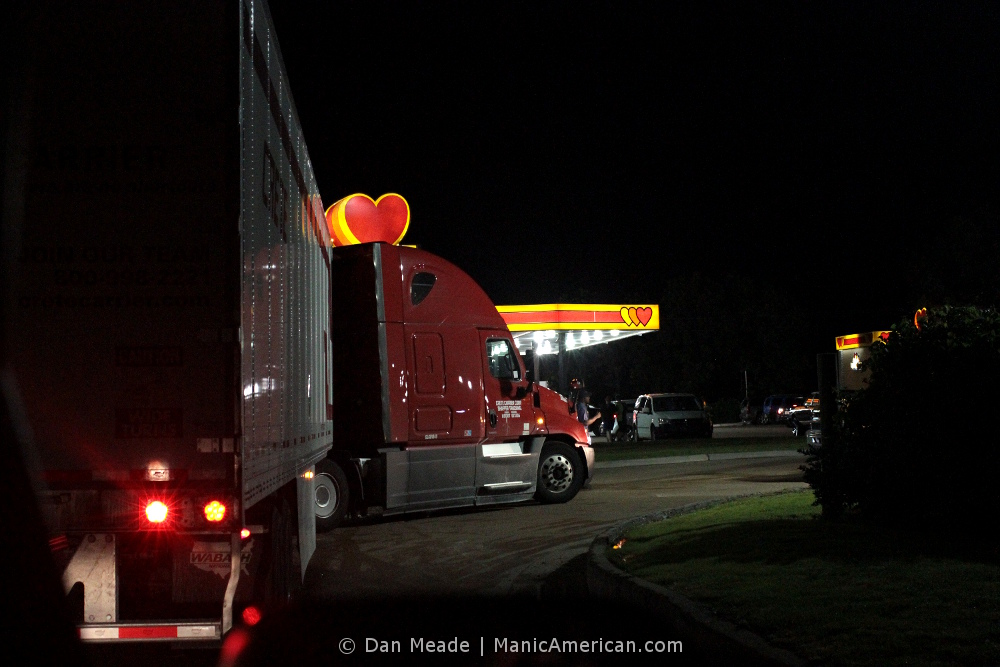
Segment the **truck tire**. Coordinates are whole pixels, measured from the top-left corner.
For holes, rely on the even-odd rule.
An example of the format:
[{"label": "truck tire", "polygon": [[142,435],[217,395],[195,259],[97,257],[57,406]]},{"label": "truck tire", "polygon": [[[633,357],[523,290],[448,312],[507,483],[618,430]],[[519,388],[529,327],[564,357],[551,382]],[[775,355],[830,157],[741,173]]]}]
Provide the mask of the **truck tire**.
[{"label": "truck tire", "polygon": [[350,499],[350,492],[347,477],[340,465],[329,459],[324,459],[316,464],[316,473],[314,477],[315,496],[316,527],[318,532],[325,532],[337,527],[343,521]]},{"label": "truck tire", "polygon": [[549,442],[544,445],[539,460],[538,475],[535,498],[545,504],[564,503],[572,499],[583,485],[584,477],[583,465],[578,454],[571,445],[561,442]]}]

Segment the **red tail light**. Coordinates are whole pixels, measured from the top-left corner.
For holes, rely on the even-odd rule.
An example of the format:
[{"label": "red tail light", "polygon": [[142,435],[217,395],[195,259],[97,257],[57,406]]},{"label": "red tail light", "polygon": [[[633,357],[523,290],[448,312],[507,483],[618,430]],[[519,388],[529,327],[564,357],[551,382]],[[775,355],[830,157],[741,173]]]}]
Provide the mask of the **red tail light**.
[{"label": "red tail light", "polygon": [[261,619],[262,615],[259,609],[253,606],[247,606],[242,613],[242,618],[245,623],[250,626],[256,625]]},{"label": "red tail light", "polygon": [[149,502],[146,506],[145,513],[147,518],[151,523],[160,524],[166,521],[169,513],[167,506],[162,502],[157,500]]}]

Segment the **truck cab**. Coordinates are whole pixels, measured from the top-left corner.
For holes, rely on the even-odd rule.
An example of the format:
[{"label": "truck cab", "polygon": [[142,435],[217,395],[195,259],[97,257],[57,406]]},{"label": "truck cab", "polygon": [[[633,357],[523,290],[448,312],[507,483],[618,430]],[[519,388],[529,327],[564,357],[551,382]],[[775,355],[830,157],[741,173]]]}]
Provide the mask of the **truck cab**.
[{"label": "truck cab", "polygon": [[377,506],[387,513],[514,502],[536,497],[545,502],[564,502],[572,498],[592,473],[594,456],[585,427],[571,416],[565,398],[530,381],[509,330],[487,295],[466,273],[446,260],[419,249],[376,243],[336,248],[332,254],[331,321],[334,387],[334,447],[326,464],[317,469],[317,515],[320,528],[333,527],[348,509],[364,512]]}]

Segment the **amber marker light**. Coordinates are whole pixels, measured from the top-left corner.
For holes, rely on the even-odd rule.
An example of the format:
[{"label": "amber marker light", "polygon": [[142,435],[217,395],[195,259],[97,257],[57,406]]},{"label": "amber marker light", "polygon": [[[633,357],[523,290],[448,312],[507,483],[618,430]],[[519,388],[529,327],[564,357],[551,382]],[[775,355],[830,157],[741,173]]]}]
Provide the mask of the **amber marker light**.
[{"label": "amber marker light", "polygon": [[226,506],[222,503],[216,500],[214,500],[205,505],[204,512],[206,519],[211,522],[220,522],[225,518],[226,510]]},{"label": "amber marker light", "polygon": [[539,417],[536,419],[536,423],[539,427],[544,426],[545,421],[545,417]]},{"label": "amber marker light", "polygon": [[241,539],[246,539],[250,537],[251,533],[251,531],[247,528],[243,528],[240,532]]},{"label": "amber marker light", "polygon": [[152,523],[159,524],[164,522],[168,515],[168,508],[162,501],[151,501],[146,505],[145,512],[148,520]]},{"label": "amber marker light", "polygon": [[314,477],[314,473],[311,469],[303,473],[303,478],[306,479],[313,479]]}]

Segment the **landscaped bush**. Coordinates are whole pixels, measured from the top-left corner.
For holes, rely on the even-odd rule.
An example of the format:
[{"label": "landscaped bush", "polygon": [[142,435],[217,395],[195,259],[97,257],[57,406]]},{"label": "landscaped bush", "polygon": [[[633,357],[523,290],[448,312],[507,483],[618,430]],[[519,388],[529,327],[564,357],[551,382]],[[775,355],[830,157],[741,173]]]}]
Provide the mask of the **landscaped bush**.
[{"label": "landscaped bush", "polygon": [[876,342],[866,366],[871,372],[867,388],[855,394],[834,420],[833,427],[823,434],[823,444],[806,465],[806,475],[827,517],[855,509],[867,518],[895,523],[932,522],[956,525],[985,520],[991,525],[1000,511],[1000,450],[994,418],[1000,406],[1000,315],[994,310],[947,306],[930,310],[917,327],[912,320],[895,324],[886,344]]}]

